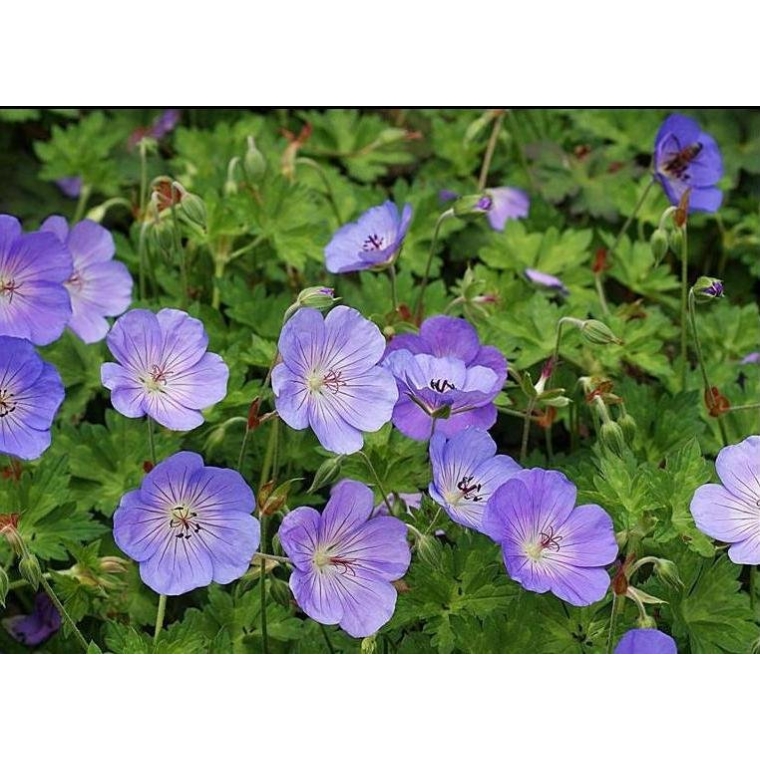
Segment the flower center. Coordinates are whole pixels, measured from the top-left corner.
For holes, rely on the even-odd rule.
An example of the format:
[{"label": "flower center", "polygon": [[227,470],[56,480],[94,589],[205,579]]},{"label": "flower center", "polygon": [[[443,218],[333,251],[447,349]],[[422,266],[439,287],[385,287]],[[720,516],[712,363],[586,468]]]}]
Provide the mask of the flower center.
[{"label": "flower center", "polygon": [[190,539],[192,536],[201,531],[202,527],[197,521],[197,512],[191,510],[189,506],[183,503],[172,508],[169,523],[170,528],[175,531],[175,539]]},{"label": "flower center", "polygon": [[688,145],[673,155],[662,167],[664,173],[677,178],[683,181],[690,181],[690,175],[686,172],[689,166],[703,149],[703,144],[699,142],[695,143]]},{"label": "flower center", "polygon": [[453,383],[446,379],[431,379],[429,384],[430,388],[434,390],[439,393],[444,393],[448,389],[454,390],[457,388]]},{"label": "flower center", "polygon": [[313,556],[313,561],[316,569],[322,573],[328,572],[328,568],[336,568],[338,573],[342,575],[349,574],[355,577],[355,572],[352,566],[353,561],[348,559],[337,556],[333,556],[332,552],[336,549],[333,545],[329,547],[318,547]]},{"label": "flower center", "polygon": [[152,365],[148,375],[141,377],[141,381],[145,388],[150,392],[158,392],[163,393],[168,382],[168,378],[172,373],[164,369],[157,364]]},{"label": "flower center", "polygon": [[14,294],[19,290],[20,285],[16,283],[15,279],[11,277],[6,278],[5,275],[0,274],[0,297],[7,299],[8,303],[12,303]]},{"label": "flower center", "polygon": [[66,281],[66,285],[70,288],[80,292],[83,287],[84,282],[79,272],[75,270],[71,277]]},{"label": "flower center", "polygon": [[382,249],[383,247],[384,240],[382,236],[375,234],[370,234],[365,240],[362,246],[362,251],[377,251]]},{"label": "flower center", "polygon": [[548,526],[545,531],[541,531],[536,542],[527,544],[523,547],[526,554],[535,561],[540,560],[545,551],[550,551],[559,552],[561,548],[561,542],[564,538],[555,532],[552,526]]},{"label": "flower center", "polygon": [[324,386],[334,394],[337,395],[342,387],[347,385],[347,381],[342,379],[342,372],[331,369],[327,373],[323,374],[319,371],[315,371],[308,377],[307,382],[310,391],[313,393],[321,392]]},{"label": "flower center", "polygon": [[463,498],[468,501],[479,502],[484,498],[479,493],[482,487],[482,484],[478,482],[473,483],[474,476],[470,475],[461,478],[457,485],[457,487],[460,493],[459,498]]},{"label": "flower center", "polygon": [[0,418],[5,417],[16,409],[16,403],[12,401],[14,394],[8,389],[0,388]]}]

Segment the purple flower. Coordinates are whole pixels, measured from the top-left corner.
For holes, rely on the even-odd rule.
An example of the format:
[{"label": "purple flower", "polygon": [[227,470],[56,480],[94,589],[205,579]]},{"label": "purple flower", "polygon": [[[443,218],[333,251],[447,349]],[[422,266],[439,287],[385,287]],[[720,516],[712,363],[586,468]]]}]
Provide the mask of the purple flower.
[{"label": "purple flower", "polygon": [[673,638],[666,634],[655,629],[632,629],[625,633],[614,650],[614,654],[677,654],[676,644]]},{"label": "purple flower", "polygon": [[690,188],[689,211],[715,212],[721,205],[722,191],[714,186],[721,178],[723,171],[721,154],[714,138],[703,131],[693,119],[679,114],[673,114],[667,118],[660,128],[655,139],[654,158],[654,170],[656,179],[660,182],[671,204],[678,205],[685,191]]},{"label": "purple flower", "polygon": [[225,584],[242,577],[259,545],[260,529],[258,520],[251,515],[256,503],[253,492],[238,472],[230,469],[204,466],[202,457],[193,452],[180,452],[160,463],[144,478],[139,489],[126,493],[114,515],[114,540],[121,550],[140,564],[140,576],[148,586],[159,594],[178,595],[214,582]]},{"label": "purple flower", "polygon": [[406,526],[401,520],[388,516],[373,516],[373,493],[366,485],[352,480],[343,480],[334,487],[322,515],[311,507],[299,507],[285,517],[278,533],[284,551],[295,565],[290,580],[290,587],[298,604],[309,617],[323,624],[337,624],[352,637],[364,637],[373,634],[393,616],[397,594],[391,582],[400,578],[407,572],[411,557],[406,537]]},{"label": "purple flower", "polygon": [[199,411],[225,398],[229,371],[219,354],[207,353],[208,338],[201,321],[180,310],[164,309],[155,314],[146,310],[131,310],[117,320],[107,337],[107,344],[118,363],[105,362],[101,368],[102,384],[112,391],[111,400],[115,409],[125,416],[133,418],[147,415],[171,430],[191,430],[201,425],[205,419]]},{"label": "purple flower", "polygon": [[562,473],[535,468],[518,472],[497,489],[490,498],[483,520],[483,531],[501,545],[507,574],[528,590],[540,593],[550,591],[559,598],[576,606],[585,606],[601,600],[605,596],[611,580],[604,567],[614,561],[618,552],[612,520],[602,508],[594,504],[575,507],[577,489]]},{"label": "purple flower", "polygon": [[507,220],[526,217],[529,213],[530,203],[529,197],[523,190],[508,187],[486,189],[487,194],[492,198],[492,204],[487,214],[488,220],[492,228],[499,231],[504,230]]},{"label": "purple flower", "polygon": [[376,431],[389,421],[398,395],[395,383],[389,371],[377,365],[385,350],[385,340],[377,327],[354,309],[339,305],[324,318],[317,309],[301,308],[284,326],[278,342],[282,362],[273,369],[272,380],[276,408],[280,416],[290,427],[299,430],[311,427],[324,448],[338,454],[351,454],[363,447],[362,431]]},{"label": "purple flower", "polygon": [[731,544],[727,554],[734,563],[753,565],[760,564],[760,436],[749,437],[740,443],[723,448],[716,458],[716,471],[723,485],[708,484],[698,487],[692,499],[690,508],[698,529],[712,538]]},{"label": "purple flower", "polygon": [[746,355],[739,363],[742,364],[760,363],[760,352],[753,352]]},{"label": "purple flower", "polygon": [[569,292],[565,285],[559,278],[531,268],[526,268],[524,272],[525,276],[531,282],[542,286],[551,289],[558,291],[562,296],[568,296]]},{"label": "purple flower", "polygon": [[4,626],[12,638],[25,645],[35,646],[42,643],[59,630],[61,623],[60,614],[46,594],[41,592],[35,595],[33,611],[29,614],[10,617],[2,622]]},{"label": "purple flower", "polygon": [[325,248],[326,267],[329,272],[340,273],[356,271],[385,266],[393,261],[399,252],[411,221],[412,207],[407,203],[400,215],[396,205],[391,201],[387,201],[381,205],[367,210],[357,221],[345,225],[338,230]]},{"label": "purple flower", "polygon": [[50,428],[54,417],[64,398],[64,386],[55,367],[41,359],[32,344],[27,340],[0,335],[0,452],[28,460],[37,458],[50,446],[51,440]]},{"label": "purple flower", "polygon": [[181,109],[171,108],[163,111],[153,122],[148,131],[148,135],[154,139],[159,140],[175,129],[180,120],[181,114]]},{"label": "purple flower", "polygon": [[0,334],[29,339],[36,345],[46,345],[60,337],[71,315],[71,305],[68,293],[63,284],[72,273],[72,262],[70,254],[55,236],[46,232],[23,234],[18,219],[7,215],[0,215]]},{"label": "purple flower", "polygon": [[83,184],[82,176],[68,176],[55,180],[55,183],[64,195],[70,198],[77,198],[80,196]]},{"label": "purple flower", "polygon": [[496,455],[497,445],[486,431],[475,428],[469,428],[447,439],[443,434],[436,432],[430,440],[430,452],[433,480],[429,487],[430,496],[442,506],[453,521],[481,532],[484,512],[492,493],[509,478],[522,469],[513,459],[505,455]]},{"label": "purple flower", "polygon": [[101,341],[110,328],[105,316],[118,316],[130,306],[133,281],[125,265],[113,260],[115,249],[112,234],[100,225],[90,220],[81,221],[70,230],[65,219],[60,216],[52,216],[43,223],[41,230],[52,232],[68,249],[72,258],[74,271],[65,283],[71,300],[72,315],[68,325],[85,343]]},{"label": "purple flower", "polygon": [[416,440],[428,440],[432,434],[435,418],[435,430],[450,436],[470,426],[488,430],[496,421],[496,410],[493,400],[501,389],[506,378],[507,366],[505,358],[495,347],[481,346],[475,328],[463,319],[437,315],[424,321],[418,335],[398,335],[391,341],[383,364],[392,372],[398,382],[399,398],[393,412],[393,423],[402,433]]}]

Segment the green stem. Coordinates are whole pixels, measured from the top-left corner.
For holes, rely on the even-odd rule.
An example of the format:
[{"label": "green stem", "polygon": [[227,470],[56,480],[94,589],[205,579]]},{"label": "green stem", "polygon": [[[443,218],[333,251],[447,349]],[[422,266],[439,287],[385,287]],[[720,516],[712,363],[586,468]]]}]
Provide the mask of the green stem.
[{"label": "green stem", "polygon": [[750,567],[749,586],[749,592],[751,604],[751,608],[755,613],[757,609],[757,600],[756,602],[758,586],[757,579],[758,581],[758,569],[757,565],[753,565]]},{"label": "green stem", "polygon": [[423,279],[418,294],[413,312],[418,320],[422,319],[423,299],[424,293],[428,284],[430,272],[441,225],[445,220],[454,216],[454,209],[448,209],[440,215],[436,223],[434,230]]},{"label": "green stem", "polygon": [[270,560],[275,561],[282,564],[293,564],[292,560],[284,556],[277,555],[260,552],[257,552],[256,555],[266,560]]},{"label": "green stem", "polygon": [[155,624],[153,641],[154,645],[158,642],[159,637],[163,627],[165,617],[167,598],[165,594],[159,595],[158,605]]},{"label": "green stem", "polygon": [[221,289],[220,291],[219,283],[223,276],[226,266],[227,260],[222,258],[221,256],[216,256],[214,263],[214,271],[212,293],[212,308],[218,310],[220,306],[221,298]]},{"label": "green stem", "polygon": [[528,405],[525,415],[523,429],[520,454],[520,464],[524,465],[527,455],[528,444],[531,420],[536,403],[536,398],[530,397]]},{"label": "green stem", "polygon": [[83,218],[88,200],[89,200],[91,192],[89,185],[83,184],[81,189],[72,223],[72,225],[77,223]]},{"label": "green stem", "polygon": [[157,463],[154,430],[153,424],[153,420],[151,417],[147,417],[148,428],[149,448],[150,455],[151,459],[151,463],[155,466]]},{"label": "green stem", "polygon": [[688,250],[687,229],[685,224],[683,227],[683,240],[681,254],[681,351],[680,355],[682,364],[681,385],[681,390],[685,392],[687,381],[687,323],[688,319],[687,312],[688,306],[687,302],[688,296]]},{"label": "green stem", "polygon": [[[267,608],[266,586],[266,556],[261,555],[261,561],[260,592],[261,596],[260,600],[261,614],[262,654],[268,654]],[[262,541],[262,548],[266,548],[266,540],[267,516],[262,514],[260,517]]]},{"label": "green stem", "polygon": [[613,597],[612,607],[606,649],[607,654],[611,654],[613,652],[614,642],[614,635],[617,619],[625,603],[625,596],[615,594]]},{"label": "green stem", "polygon": [[187,311],[188,301],[188,281],[186,255],[185,250],[181,243],[179,228],[178,218],[176,210],[176,204],[173,203],[171,207],[172,221],[173,245],[180,264],[180,285],[181,289],[180,298],[180,307],[183,311]]},{"label": "green stem", "polygon": [[140,161],[140,181],[139,198],[140,220],[143,220],[147,202],[147,189],[148,185],[147,178],[147,145],[144,141],[140,141],[139,145]]},{"label": "green stem", "polygon": [[294,163],[307,166],[315,170],[321,179],[325,187],[327,197],[339,227],[343,225],[342,218],[331,187],[326,174],[322,166],[317,162],[312,159],[305,157],[298,157]]},{"label": "green stem", "polygon": [[238,457],[237,462],[236,468],[238,472],[242,474],[243,464],[250,430],[246,419],[246,427]]},{"label": "green stem", "polygon": [[319,626],[323,636],[329,653],[334,654],[335,652],[326,629],[325,625],[320,623]]},{"label": "green stem", "polygon": [[396,275],[395,264],[391,264],[387,271],[389,276],[391,293],[392,307],[394,315],[398,315],[398,305],[397,290]]},{"label": "green stem", "polygon": [[742,411],[760,408],[760,402],[756,402],[758,403],[753,403],[741,405],[733,406],[723,412],[725,413],[738,411]]},{"label": "green stem", "polygon": [[368,456],[361,450],[357,453],[363,458],[375,480],[376,485],[380,489],[383,500],[390,514],[392,514],[392,508],[387,496],[386,490],[382,483],[380,478]]},{"label": "green stem", "polygon": [[141,224],[138,242],[138,271],[139,293],[139,297],[142,302],[147,296],[146,288],[147,254],[145,242],[145,238],[147,233],[147,224]]},{"label": "green stem", "polygon": [[650,191],[657,181],[653,175],[650,181],[639,198],[633,210],[625,222],[614,242],[608,251],[608,257],[611,259],[626,232],[642,207]]},{"label": "green stem", "polygon": [[499,133],[503,123],[505,115],[503,109],[494,120],[491,133],[484,157],[478,182],[478,192],[482,192],[486,186],[488,175]]},{"label": "green stem", "polygon": [[602,311],[605,317],[609,317],[610,313],[604,289],[603,278],[603,272],[594,272],[595,286]]},{"label": "green stem", "polygon": [[45,575],[40,575],[40,584],[43,588],[64,621],[69,626],[75,637],[85,653],[88,651],[89,647],[88,643],[68,613],[60,600],[53,590]]},{"label": "green stem", "polygon": [[275,418],[270,429],[267,445],[263,462],[258,490],[261,491],[263,487],[269,480],[272,469],[275,456],[275,451],[277,446],[279,426],[279,418]]}]

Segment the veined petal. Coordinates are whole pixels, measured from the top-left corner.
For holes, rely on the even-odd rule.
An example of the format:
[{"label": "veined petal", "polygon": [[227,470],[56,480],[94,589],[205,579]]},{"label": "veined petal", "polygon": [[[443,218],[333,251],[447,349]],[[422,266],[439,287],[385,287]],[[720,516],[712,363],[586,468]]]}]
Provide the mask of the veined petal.
[{"label": "veined petal", "polygon": [[277,364],[272,373],[272,387],[275,397],[275,406],[279,415],[287,425],[296,430],[301,430],[309,426],[309,407],[311,396],[304,379],[295,375],[285,364]]},{"label": "veined petal", "polygon": [[708,484],[697,488],[691,502],[690,508],[696,524],[700,531],[715,539],[732,543],[749,540],[754,535],[760,535],[760,505],[742,496],[735,495],[722,485]]},{"label": "veined petal", "polygon": [[159,311],[156,317],[163,339],[160,355],[160,365],[166,373],[178,373],[191,368],[198,364],[205,355],[208,344],[208,337],[201,321],[190,316],[185,312],[175,309],[166,308]]},{"label": "veined petal", "polygon": [[760,436],[756,435],[749,437],[740,443],[723,448],[716,458],[716,470],[724,486],[734,495],[750,504],[754,504],[760,515]]}]

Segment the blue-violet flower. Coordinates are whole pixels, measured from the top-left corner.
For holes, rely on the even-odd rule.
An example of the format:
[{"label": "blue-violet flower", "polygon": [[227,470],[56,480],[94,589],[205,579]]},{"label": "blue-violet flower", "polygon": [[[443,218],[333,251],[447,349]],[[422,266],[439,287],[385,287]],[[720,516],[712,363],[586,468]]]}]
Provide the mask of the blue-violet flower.
[{"label": "blue-violet flower", "polygon": [[60,615],[48,596],[43,591],[35,594],[33,611],[26,615],[13,616],[3,621],[4,626],[12,638],[25,645],[34,646],[41,644],[59,630],[61,623]]},{"label": "blue-violet flower", "polygon": [[614,654],[677,654],[676,643],[672,637],[655,629],[632,629],[625,633],[614,650]]},{"label": "blue-violet flower", "polygon": [[490,196],[492,203],[487,213],[489,223],[493,229],[500,231],[504,229],[508,220],[526,217],[529,213],[530,203],[528,195],[520,189],[508,187],[488,188],[485,192]]}]

